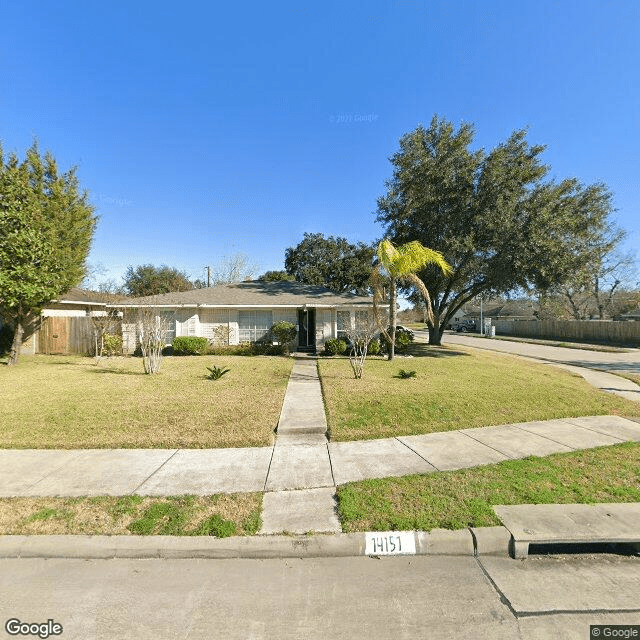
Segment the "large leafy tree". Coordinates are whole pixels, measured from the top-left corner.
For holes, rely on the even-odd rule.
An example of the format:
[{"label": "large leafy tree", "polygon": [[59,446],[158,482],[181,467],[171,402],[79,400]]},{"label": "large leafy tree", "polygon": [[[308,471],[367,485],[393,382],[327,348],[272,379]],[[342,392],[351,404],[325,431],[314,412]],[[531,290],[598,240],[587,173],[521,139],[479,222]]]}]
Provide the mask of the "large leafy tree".
[{"label": "large leafy tree", "polygon": [[186,291],[194,289],[194,285],[189,279],[186,273],[175,268],[164,265],[157,267],[151,264],[144,264],[137,267],[129,266],[124,277],[124,287],[128,295],[135,297],[156,295],[179,291]]},{"label": "large leafy tree", "polygon": [[609,226],[612,210],[611,194],[603,184],[585,186],[575,179],[551,180],[547,178],[550,169],[540,161],[545,147],[528,145],[525,130],[518,130],[490,151],[470,149],[474,136],[473,125],[463,123],[457,129],[449,122],[434,116],[428,128],[421,126],[401,138],[399,151],[390,158],[395,171],[387,184],[388,192],[378,200],[377,219],[385,225],[387,235],[397,244],[417,240],[441,253],[453,268],[449,274],[434,266],[427,266],[418,273],[432,296],[433,314],[428,323],[431,344],[441,344],[443,329],[461,306],[479,294],[499,295],[518,288],[548,290],[598,258],[594,247],[600,246]]},{"label": "large leafy tree", "polygon": [[259,281],[267,282],[286,281],[294,281],[295,277],[282,270],[270,270],[258,277]]},{"label": "large leafy tree", "polygon": [[61,174],[52,153],[41,154],[35,142],[21,162],[14,152],[5,158],[0,146],[0,311],[5,320],[15,328],[9,364],[18,364],[25,327],[35,322],[43,306],[80,282],[85,274],[85,265],[96,223],[93,206],[89,203],[87,193],[80,189],[74,168]]},{"label": "large leafy tree", "polygon": [[288,248],[285,253],[285,271],[294,277],[296,281],[325,287],[337,293],[350,293],[367,294],[369,287],[368,283],[375,253],[374,247],[361,242],[353,244],[343,237],[325,236],[321,233],[305,233],[303,239],[297,246]]}]

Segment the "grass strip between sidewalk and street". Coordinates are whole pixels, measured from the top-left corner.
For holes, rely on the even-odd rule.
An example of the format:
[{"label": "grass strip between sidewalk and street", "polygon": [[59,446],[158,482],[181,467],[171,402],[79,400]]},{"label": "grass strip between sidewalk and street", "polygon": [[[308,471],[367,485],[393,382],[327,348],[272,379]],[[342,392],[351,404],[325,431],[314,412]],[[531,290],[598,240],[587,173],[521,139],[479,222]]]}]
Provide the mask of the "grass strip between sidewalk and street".
[{"label": "grass strip between sidewalk and street", "polygon": [[5,535],[140,535],[205,536],[226,537],[236,535],[255,535],[261,526],[262,493],[248,493],[244,494],[221,494],[210,496],[177,496],[156,498],[133,495],[122,497],[91,497],[71,498],[53,497],[31,498],[0,498],[0,534]]},{"label": "grass strip between sidewalk and street", "polygon": [[[210,448],[268,446],[272,444],[293,362],[292,358],[261,356],[209,356],[165,357],[158,375],[144,375],[142,359],[133,357],[105,358],[99,361],[86,356],[39,356],[23,357],[18,366],[0,368],[0,448],[74,449],[97,448]],[[215,381],[207,379],[207,368],[214,365],[231,369],[229,373]]]},{"label": "grass strip between sidewalk and street", "polygon": [[[515,356],[464,347],[433,347],[422,343],[413,346],[414,357],[406,358],[400,357],[391,362],[380,358],[368,358],[362,379],[354,379],[348,358],[320,358],[319,364],[331,438],[334,442],[382,438],[494,425],[580,416],[613,414],[627,416],[640,416],[640,404],[593,388],[581,376],[547,365],[523,360]],[[415,371],[417,377],[402,379],[399,375],[400,369]]]},{"label": "grass strip between sidewalk and street", "polygon": [[640,502],[640,443],[624,443],[595,449],[508,461],[469,469],[354,482],[338,487],[339,513],[344,531],[429,530],[434,528],[457,529],[469,527],[495,526],[501,524],[492,509],[492,505]]}]

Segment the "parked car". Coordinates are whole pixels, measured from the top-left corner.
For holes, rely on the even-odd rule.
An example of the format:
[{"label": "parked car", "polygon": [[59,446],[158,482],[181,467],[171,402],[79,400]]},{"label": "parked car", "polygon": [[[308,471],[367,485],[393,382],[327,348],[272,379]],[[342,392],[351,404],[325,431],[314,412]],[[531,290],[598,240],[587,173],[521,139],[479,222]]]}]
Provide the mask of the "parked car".
[{"label": "parked car", "polygon": [[463,320],[463,321],[452,324],[452,329],[458,332],[464,333],[469,332],[473,332],[477,331],[476,324],[474,320]]},{"label": "parked car", "polygon": [[[414,336],[414,331],[402,325],[396,325],[396,333],[404,333],[407,335],[412,339],[414,339],[415,335]],[[390,333],[392,327],[388,327],[386,331]]]}]

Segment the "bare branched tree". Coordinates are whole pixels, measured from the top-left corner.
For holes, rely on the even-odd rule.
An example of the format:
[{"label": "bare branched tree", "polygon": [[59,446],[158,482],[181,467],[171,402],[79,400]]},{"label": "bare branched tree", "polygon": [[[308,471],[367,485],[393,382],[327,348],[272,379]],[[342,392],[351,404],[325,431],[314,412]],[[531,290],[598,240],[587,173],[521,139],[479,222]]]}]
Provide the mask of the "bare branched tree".
[{"label": "bare branched tree", "polygon": [[211,282],[212,286],[242,282],[255,276],[261,268],[244,252],[238,252],[231,255],[225,255],[213,268],[211,276]]},{"label": "bare branched tree", "polygon": [[211,342],[212,346],[227,346],[229,343],[229,339],[230,331],[228,325],[220,325],[215,327],[213,331],[213,336]]},{"label": "bare branched tree", "polygon": [[361,380],[367,355],[369,344],[378,332],[378,323],[374,314],[368,310],[360,311],[356,311],[354,322],[347,330],[347,336],[351,344],[349,354],[349,358],[355,378]]},{"label": "bare branched tree", "polygon": [[137,336],[141,348],[145,373],[150,374],[155,374],[159,372],[160,367],[162,360],[162,351],[165,345],[165,338],[168,328],[168,322],[161,310],[151,307],[143,307],[138,310],[137,323]]},{"label": "bare branched tree", "polygon": [[119,313],[117,309],[112,308],[108,308],[104,315],[97,315],[93,314],[90,316],[93,329],[94,339],[94,353],[96,358],[102,358],[104,347],[104,339],[107,334],[112,334],[118,329],[119,323]]}]

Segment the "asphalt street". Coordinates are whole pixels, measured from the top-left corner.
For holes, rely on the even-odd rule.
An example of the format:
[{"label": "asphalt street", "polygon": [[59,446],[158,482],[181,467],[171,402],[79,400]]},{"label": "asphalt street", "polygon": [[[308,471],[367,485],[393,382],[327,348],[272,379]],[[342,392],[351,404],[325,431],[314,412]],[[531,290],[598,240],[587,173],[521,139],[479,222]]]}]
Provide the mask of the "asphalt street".
[{"label": "asphalt street", "polygon": [[[629,349],[625,351],[607,352],[573,348],[559,347],[499,339],[491,339],[472,334],[464,334],[453,332],[445,332],[442,341],[443,345],[463,345],[507,353],[579,367],[593,368],[598,370],[616,372],[640,373],[640,349]],[[416,334],[423,339],[428,339],[428,332],[420,331]]]}]

